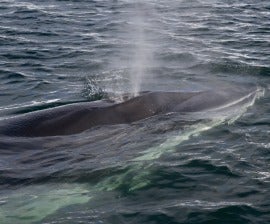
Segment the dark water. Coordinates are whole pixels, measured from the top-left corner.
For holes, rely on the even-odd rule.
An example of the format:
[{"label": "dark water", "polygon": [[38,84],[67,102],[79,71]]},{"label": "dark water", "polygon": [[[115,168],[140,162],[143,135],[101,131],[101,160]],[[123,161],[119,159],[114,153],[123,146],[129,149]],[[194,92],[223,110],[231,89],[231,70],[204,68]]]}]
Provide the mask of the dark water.
[{"label": "dark water", "polygon": [[237,116],[224,115],[222,120],[216,118],[197,120],[171,115],[153,118],[132,124],[98,127],[76,135],[62,137],[24,138],[0,137],[0,223],[167,223],[270,223],[270,100],[269,96],[270,76],[270,1],[229,0],[155,1],[98,1],[76,0],[24,1],[0,0],[0,111],[1,119],[19,114],[65,104],[102,98],[102,91],[107,92],[110,98],[121,100],[121,93],[143,90],[190,90],[195,91],[234,84],[241,86],[253,84],[265,91],[264,95],[248,108],[238,108]]}]

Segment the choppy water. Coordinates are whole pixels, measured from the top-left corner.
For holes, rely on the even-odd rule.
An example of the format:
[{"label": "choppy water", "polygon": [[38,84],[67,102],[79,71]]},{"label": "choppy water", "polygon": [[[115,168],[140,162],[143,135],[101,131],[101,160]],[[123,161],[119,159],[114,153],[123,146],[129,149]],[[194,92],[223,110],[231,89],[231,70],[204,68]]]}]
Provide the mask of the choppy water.
[{"label": "choppy water", "polygon": [[99,87],[118,100],[123,92],[146,90],[196,90],[233,84],[239,86],[253,84],[265,90],[265,94],[245,111],[239,108],[239,117],[225,115],[224,119],[198,120],[187,119],[183,122],[178,116],[165,116],[129,125],[98,127],[76,135],[61,137],[35,138],[24,138],[0,137],[0,223],[161,223],[270,223],[270,143],[269,139],[270,109],[269,87],[270,63],[270,1],[229,0],[155,1],[96,1],[76,0],[24,1],[0,0],[0,112],[1,118],[59,105],[101,98]]}]

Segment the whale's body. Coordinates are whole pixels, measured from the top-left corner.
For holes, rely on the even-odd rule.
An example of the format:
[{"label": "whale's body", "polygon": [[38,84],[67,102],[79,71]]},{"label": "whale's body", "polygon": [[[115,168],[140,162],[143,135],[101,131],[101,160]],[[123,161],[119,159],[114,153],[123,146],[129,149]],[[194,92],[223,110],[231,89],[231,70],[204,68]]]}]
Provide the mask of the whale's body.
[{"label": "whale's body", "polygon": [[209,90],[197,92],[148,92],[121,103],[115,104],[101,101],[82,103],[77,103],[29,113],[0,121],[0,135],[30,137],[51,136],[75,134],[99,125],[109,125],[135,122],[155,115],[173,112],[181,112],[188,113],[212,110],[219,110],[236,104],[240,105],[245,102],[254,98],[257,90],[256,88],[226,88],[217,90]]}]

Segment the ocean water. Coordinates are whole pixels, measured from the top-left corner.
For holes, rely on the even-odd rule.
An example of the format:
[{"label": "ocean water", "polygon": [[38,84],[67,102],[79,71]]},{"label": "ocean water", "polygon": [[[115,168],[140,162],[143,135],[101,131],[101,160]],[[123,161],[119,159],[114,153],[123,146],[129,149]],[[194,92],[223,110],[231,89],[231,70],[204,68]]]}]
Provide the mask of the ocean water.
[{"label": "ocean water", "polygon": [[0,0],[0,120],[29,112],[76,102],[91,101],[108,97],[118,102],[122,100],[123,93],[136,94],[141,91],[197,91],[234,85],[239,87],[254,85],[261,91],[256,100],[226,112],[210,114],[204,119],[167,115],[129,124],[112,125],[97,127],[75,135],[37,138],[28,138],[0,136],[0,224],[49,223],[137,223],[158,224],[171,223],[218,223],[244,223],[270,223],[270,16],[270,2],[265,0],[252,1],[248,0],[185,0],[175,1],[155,0],[137,1],[125,0],[97,1],[87,0]]}]

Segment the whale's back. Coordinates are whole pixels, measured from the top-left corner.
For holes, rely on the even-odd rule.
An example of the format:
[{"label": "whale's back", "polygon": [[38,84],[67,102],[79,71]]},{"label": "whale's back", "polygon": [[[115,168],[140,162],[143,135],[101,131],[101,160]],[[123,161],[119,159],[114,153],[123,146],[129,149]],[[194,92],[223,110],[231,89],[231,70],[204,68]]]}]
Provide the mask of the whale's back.
[{"label": "whale's back", "polygon": [[106,103],[101,101],[92,103],[79,103],[30,113],[1,121],[0,124],[0,134],[12,136],[27,136],[31,137],[42,136],[68,135],[78,133],[98,125],[108,125],[125,123],[129,123],[147,118],[155,115],[173,112],[181,112],[188,113],[204,111],[221,110],[226,111],[228,108],[237,106],[239,107],[248,101],[255,99],[257,91],[256,88],[226,88],[217,90],[209,90],[197,92],[148,92],[119,104]]}]

